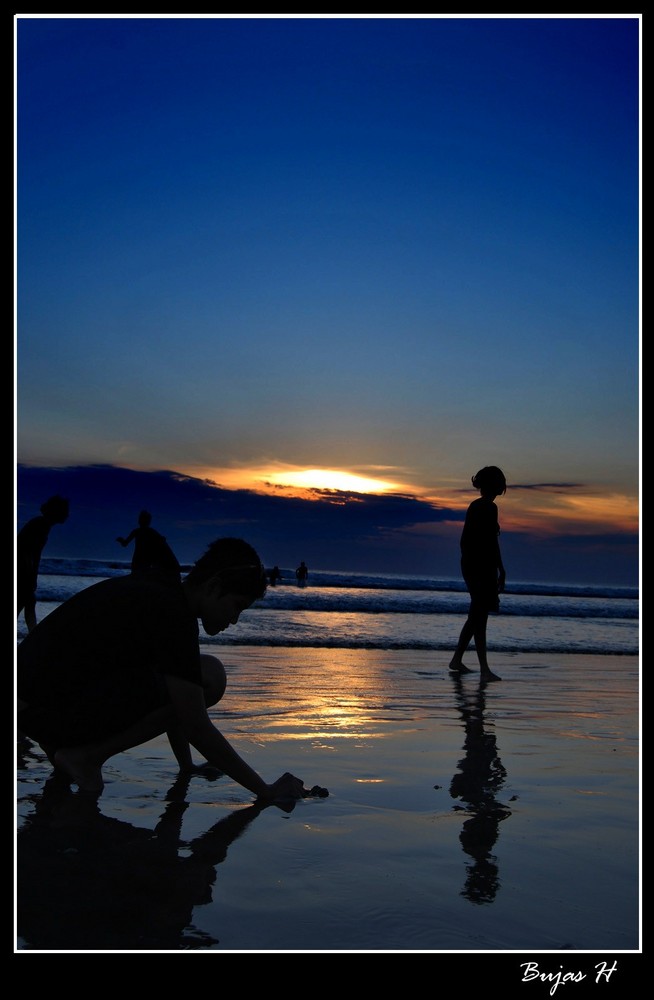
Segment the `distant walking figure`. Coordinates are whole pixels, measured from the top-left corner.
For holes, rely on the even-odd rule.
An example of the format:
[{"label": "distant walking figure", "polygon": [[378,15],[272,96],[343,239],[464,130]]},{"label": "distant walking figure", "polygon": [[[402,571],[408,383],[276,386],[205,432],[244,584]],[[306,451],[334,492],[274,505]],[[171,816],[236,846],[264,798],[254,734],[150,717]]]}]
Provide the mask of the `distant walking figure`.
[{"label": "distant walking figure", "polygon": [[32,631],[36,624],[36,593],[41,555],[53,525],[64,523],[69,515],[69,500],[55,494],[40,506],[41,515],[33,518],[22,527],[17,536],[17,617],[23,610],[28,631]]},{"label": "distant walking figure", "polygon": [[282,575],[278,566],[276,564],[268,573],[268,578],[271,585],[275,586],[277,582],[282,579]]},{"label": "distant walking figure", "polygon": [[142,510],[139,515],[137,528],[133,529],[126,538],[120,536],[116,539],[124,548],[134,541],[134,550],[131,565],[132,574],[172,574],[179,578],[181,571],[180,565],[164,536],[151,527],[151,515],[147,510]]},{"label": "distant walking figure", "polygon": [[308,576],[308,569],[304,561],[301,561],[300,565],[296,569],[295,573],[299,586],[305,586]]},{"label": "distant walking figure", "polygon": [[459,674],[471,672],[463,663],[463,657],[473,637],[480,668],[481,678],[487,680],[501,680],[499,676],[491,672],[487,660],[486,628],[489,613],[499,611],[499,595],[505,589],[505,571],[500,552],[498,510],[494,501],[497,496],[506,493],[506,479],[499,467],[489,466],[481,469],[472,479],[473,486],[480,491],[481,496],[469,505],[460,541],[462,574],[470,596],[469,612],[460,634],[456,649],[449,665],[450,670]]}]

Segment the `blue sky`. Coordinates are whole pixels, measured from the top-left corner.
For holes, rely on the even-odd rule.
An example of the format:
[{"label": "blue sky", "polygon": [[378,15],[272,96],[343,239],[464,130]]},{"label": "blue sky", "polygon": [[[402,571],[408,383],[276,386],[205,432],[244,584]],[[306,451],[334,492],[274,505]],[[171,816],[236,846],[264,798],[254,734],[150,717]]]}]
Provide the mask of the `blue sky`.
[{"label": "blue sky", "polygon": [[[292,474],[316,470],[303,497],[320,534],[318,512],[337,505],[346,519],[361,496],[374,497],[376,544],[392,533],[388,569],[403,572],[429,562],[430,546],[455,550],[474,472],[487,463],[502,466],[510,487],[500,502],[503,531],[525,578],[539,579],[556,545],[562,558],[548,573],[590,582],[609,574],[636,580],[639,480],[640,16],[438,17],[398,16],[56,17],[16,16],[16,459],[23,466],[42,469],[99,466],[152,474],[165,470],[256,494],[265,518],[265,496],[297,502]],[[396,512],[399,496],[417,502],[403,525],[384,521],[384,497]],[[18,476],[18,521],[34,512],[21,492]],[[353,551],[334,542],[330,551],[337,562]],[[330,480],[326,471],[353,474],[358,480]],[[73,514],[63,531],[76,546]]]}]

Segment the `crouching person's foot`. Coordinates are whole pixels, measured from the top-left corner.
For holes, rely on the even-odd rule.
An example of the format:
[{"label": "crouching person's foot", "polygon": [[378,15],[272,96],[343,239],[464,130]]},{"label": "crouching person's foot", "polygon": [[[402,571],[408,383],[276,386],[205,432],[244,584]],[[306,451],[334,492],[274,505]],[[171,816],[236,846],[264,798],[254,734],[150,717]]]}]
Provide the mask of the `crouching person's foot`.
[{"label": "crouching person's foot", "polygon": [[74,747],[57,750],[54,756],[55,767],[66,774],[70,781],[78,785],[80,791],[98,794],[103,790],[104,785],[101,768],[98,764],[90,760],[87,753],[80,749]]}]

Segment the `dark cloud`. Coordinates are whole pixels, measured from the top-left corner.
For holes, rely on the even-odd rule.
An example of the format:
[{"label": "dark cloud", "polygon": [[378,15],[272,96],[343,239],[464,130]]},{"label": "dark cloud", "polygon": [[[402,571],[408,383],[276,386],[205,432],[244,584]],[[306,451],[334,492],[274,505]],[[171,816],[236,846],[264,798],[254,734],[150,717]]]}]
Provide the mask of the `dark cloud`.
[{"label": "dark cloud", "polygon": [[638,586],[639,540],[637,533],[609,533],[601,535],[568,535],[541,537],[503,531],[501,538],[503,560],[507,569],[507,576],[516,580],[547,583],[551,582],[601,585]]},{"label": "dark cloud", "polygon": [[221,535],[240,535],[255,545],[267,562],[292,564],[303,557],[324,568],[380,569],[366,564],[366,551],[372,548],[375,560],[385,557],[374,549],[387,541],[389,534],[443,521],[461,520],[464,513],[439,507],[411,496],[384,496],[335,491],[315,491],[311,500],[217,487],[209,481],[197,479],[168,470],[144,472],[104,465],[57,468],[17,467],[18,527],[37,512],[42,500],[55,492],[70,498],[71,516],[63,529],[52,535],[51,554],[56,546],[59,555],[94,558],[124,558],[114,539],[134,526],[141,508],[151,510],[154,526],[164,534],[182,562],[194,562],[210,541]]},{"label": "dark cloud", "polygon": [[[231,535],[245,538],[257,548],[266,564],[292,568],[302,559],[315,568],[356,572],[401,573],[459,578],[460,574],[458,541],[465,511],[438,506],[410,495],[376,495],[316,489],[313,500],[227,489],[169,470],[144,472],[104,465],[55,468],[17,467],[17,527],[36,514],[45,498],[56,493],[70,498],[70,520],[53,530],[47,551],[50,556],[126,560],[126,553],[114,540],[135,526],[139,510],[146,508],[153,514],[153,525],[166,536],[181,562],[194,563],[214,538]],[[616,533],[597,536],[569,535],[544,539],[502,530],[502,549],[509,580],[533,582],[569,582],[635,586],[638,582],[639,536]],[[574,484],[533,484],[529,489],[576,488]]]},{"label": "dark cloud", "polygon": [[584,484],[576,483],[547,483],[525,484],[510,484],[510,490],[530,490],[548,492],[563,492],[571,490],[575,491],[588,488]]},{"label": "dark cloud", "polygon": [[[506,488],[512,491],[533,491],[552,492],[559,493],[569,491],[576,491],[587,488],[584,484],[563,482],[559,483],[538,483],[530,484],[514,483],[510,482]],[[455,491],[461,493],[477,493],[473,486]]]}]

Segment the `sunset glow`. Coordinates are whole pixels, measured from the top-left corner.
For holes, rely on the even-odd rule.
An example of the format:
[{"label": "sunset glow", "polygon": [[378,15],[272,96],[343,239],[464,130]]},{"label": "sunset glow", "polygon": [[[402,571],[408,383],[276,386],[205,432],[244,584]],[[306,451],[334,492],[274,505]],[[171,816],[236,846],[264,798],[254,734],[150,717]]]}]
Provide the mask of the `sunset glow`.
[{"label": "sunset glow", "polygon": [[21,469],[17,525],[44,501],[37,481],[71,498],[78,511],[56,537],[82,557],[115,554],[115,535],[145,504],[187,561],[220,532],[246,537],[278,563],[306,557],[311,567],[425,574],[447,561],[449,575],[459,573],[459,539],[476,471],[490,463],[503,469],[509,489],[498,501],[501,532],[512,545],[511,572],[575,580],[634,580],[638,573],[640,406],[640,15],[365,15],[189,15],[48,15],[15,15],[15,256],[15,459]]},{"label": "sunset glow", "polygon": [[591,534],[615,531],[639,533],[639,504],[637,498],[624,495],[609,494],[605,496],[597,496],[580,492],[573,495],[557,493],[541,495],[536,502],[530,495],[528,508],[518,494],[514,497],[503,498],[498,504],[501,509],[501,522],[505,530],[522,531],[553,535],[562,533]]},{"label": "sunset glow", "polygon": [[[467,490],[444,488],[438,491],[417,485],[415,471],[402,469],[404,481],[367,476],[341,469],[303,468],[271,463],[267,466],[213,469],[190,467],[185,470],[186,474],[206,480],[222,488],[251,490],[258,493],[298,497],[309,500],[325,499],[324,494],[339,493],[378,495],[397,493],[415,497],[437,508],[463,512],[477,494],[474,489]],[[532,533],[542,536],[555,535],[568,532],[594,534],[600,531],[621,531],[638,533],[639,529],[639,497],[611,492],[606,494],[592,493],[578,487],[531,490],[527,488],[510,487],[505,495],[497,500],[503,530]]]},{"label": "sunset glow", "polygon": [[350,473],[342,470],[308,469],[307,470],[279,472],[268,476],[269,482],[275,485],[300,487],[305,489],[326,490],[334,490],[350,492],[379,494],[401,488],[399,484],[379,479],[369,478]]},{"label": "sunset glow", "polygon": [[382,494],[392,492],[417,494],[417,490],[399,482],[355,473],[340,469],[281,467],[278,463],[266,467],[252,468],[201,469],[195,468],[186,470],[189,475],[208,480],[224,488],[248,489],[260,492],[300,496],[310,499],[314,491],[333,491],[366,494]]}]

